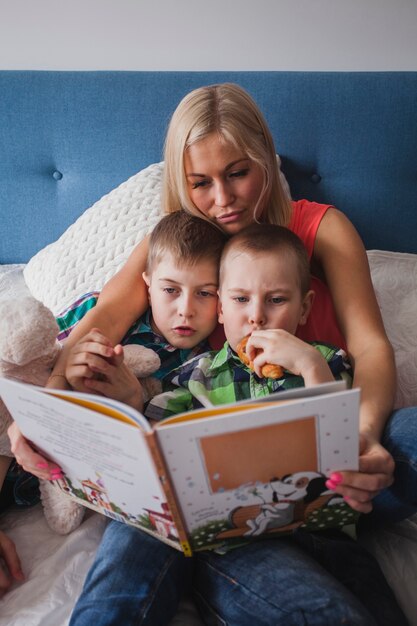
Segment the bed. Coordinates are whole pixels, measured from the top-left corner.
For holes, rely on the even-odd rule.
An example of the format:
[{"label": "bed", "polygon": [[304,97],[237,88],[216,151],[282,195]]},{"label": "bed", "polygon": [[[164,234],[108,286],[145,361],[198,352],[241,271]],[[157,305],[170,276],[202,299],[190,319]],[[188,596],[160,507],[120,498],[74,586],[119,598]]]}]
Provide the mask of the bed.
[{"label": "bed", "polygon": [[[238,82],[254,96],[270,125],[291,195],[334,204],[348,215],[365,241],[376,291],[388,334],[394,346],[399,377],[396,406],[417,405],[417,72],[337,72],[82,72],[0,71],[0,299],[19,298],[29,291],[57,314],[84,292],[98,289],[120,266],[133,246],[160,219],[160,186],[163,139],[170,115],[183,95],[198,85],[229,81]],[[0,626],[65,626],[104,528],[104,518],[90,513],[79,529],[63,538],[48,529],[40,505],[24,512],[11,510],[0,518],[0,528],[6,529],[18,546],[28,580],[16,585],[0,602]],[[370,535],[365,540],[378,559],[411,624],[417,626],[417,518],[412,517],[402,523]],[[190,600],[185,599],[174,622],[186,626],[201,624]]]}]

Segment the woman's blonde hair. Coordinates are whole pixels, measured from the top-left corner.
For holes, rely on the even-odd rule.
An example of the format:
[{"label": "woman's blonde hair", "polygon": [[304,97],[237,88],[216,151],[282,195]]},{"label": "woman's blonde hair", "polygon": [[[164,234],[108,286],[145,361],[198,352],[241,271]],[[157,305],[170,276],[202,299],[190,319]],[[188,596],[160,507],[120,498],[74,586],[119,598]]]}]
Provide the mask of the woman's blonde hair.
[{"label": "woman's blonde hair", "polygon": [[274,143],[270,132],[263,116],[256,104],[246,91],[236,84],[224,83],[195,89],[183,98],[172,116],[167,133],[165,144],[165,163],[163,189],[163,203],[165,211],[169,213],[184,208],[189,212],[200,217],[205,217],[197,208],[189,197],[185,173],[184,158],[186,149],[214,132],[218,133],[222,140],[233,145],[243,151],[247,157],[258,164],[264,172],[264,184],[254,212],[254,220],[287,226],[293,209],[281,185]]}]

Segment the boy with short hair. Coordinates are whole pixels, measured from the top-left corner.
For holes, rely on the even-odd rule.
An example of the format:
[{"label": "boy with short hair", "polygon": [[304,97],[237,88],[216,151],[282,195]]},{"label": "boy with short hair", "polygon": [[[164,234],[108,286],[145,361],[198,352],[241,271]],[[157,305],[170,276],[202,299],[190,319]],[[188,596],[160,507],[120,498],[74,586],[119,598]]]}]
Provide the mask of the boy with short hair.
[{"label": "boy with short hair", "polygon": [[[222,231],[208,222],[182,211],[178,211],[164,217],[150,234],[148,262],[143,277],[148,287],[150,307],[129,330],[123,341],[123,345],[135,343],[153,349],[160,357],[161,365],[154,377],[161,378],[188,359],[209,349],[208,338],[217,325],[217,299],[219,261],[226,237]],[[141,402],[141,387],[134,375],[123,363],[123,346],[119,344],[113,348],[107,338],[97,329],[93,329],[72,348],[67,364],[66,377],[74,387],[78,387],[81,378],[86,389],[108,396],[138,407]]]},{"label": "boy with short hair", "polygon": [[[194,358],[170,374],[165,380],[166,392],[154,397],[146,407],[145,416],[158,420],[175,414],[203,406],[205,398],[212,404],[228,403],[244,399],[261,397],[285,389],[322,383],[341,378],[350,379],[350,368],[344,351],[318,342],[307,343],[295,337],[297,326],[305,324],[313,302],[314,292],[310,290],[310,270],[306,251],[300,239],[286,228],[268,224],[252,224],[230,239],[224,247],[220,264],[219,321],[223,323],[227,341],[219,352],[212,351]],[[285,371],[279,379],[261,378],[261,368],[267,363],[281,365]],[[237,354],[239,341],[250,334],[246,347],[247,356],[253,363],[253,370],[242,362]]]}]

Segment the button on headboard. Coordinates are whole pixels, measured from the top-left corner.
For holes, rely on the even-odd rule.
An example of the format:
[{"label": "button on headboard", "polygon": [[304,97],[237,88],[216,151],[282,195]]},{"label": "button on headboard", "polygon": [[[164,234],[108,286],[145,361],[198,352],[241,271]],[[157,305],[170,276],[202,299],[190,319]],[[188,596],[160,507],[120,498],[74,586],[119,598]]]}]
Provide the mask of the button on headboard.
[{"label": "button on headboard", "polygon": [[367,247],[417,253],[417,72],[334,73],[312,72],[28,72],[0,71],[0,263],[25,262],[40,249],[57,238],[89,205],[143,167],[161,160],[164,135],[170,115],[183,95],[198,85],[229,81],[238,82],[254,96],[270,125],[293,195],[334,204],[348,215],[361,233]]}]

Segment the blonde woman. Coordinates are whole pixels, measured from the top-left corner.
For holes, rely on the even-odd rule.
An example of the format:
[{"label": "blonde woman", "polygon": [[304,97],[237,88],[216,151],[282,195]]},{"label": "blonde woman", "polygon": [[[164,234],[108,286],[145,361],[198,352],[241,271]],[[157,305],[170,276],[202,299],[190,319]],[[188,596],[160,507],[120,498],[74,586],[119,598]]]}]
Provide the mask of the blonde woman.
[{"label": "blonde woman", "polygon": [[[350,221],[336,208],[303,200],[294,202],[287,198],[281,185],[273,138],[260,111],[250,96],[236,84],[222,84],[195,89],[182,100],[173,115],[166,138],[163,201],[165,212],[175,211],[182,207],[203,219],[210,220],[230,236],[254,221],[284,225],[292,230],[304,241],[309,255],[316,297],[309,321],[299,334],[302,339],[325,341],[346,348],[354,368],[354,385],[361,387],[360,429],[361,433],[360,472],[336,472],[330,477],[335,491],[340,494],[359,512],[368,513],[372,508],[372,500],[393,482],[394,462],[389,452],[380,443],[385,424],[392,410],[395,387],[395,372],[393,352],[386,335],[372,286],[365,250],[360,238]],[[124,267],[104,287],[96,307],[87,314],[71,334],[47,384],[56,387],[71,386],[79,390],[84,390],[83,379],[66,378],[66,364],[69,348],[93,327],[98,327],[109,340],[110,348],[120,341],[130,326],[146,309],[148,301],[143,276],[148,246],[146,238],[133,251]],[[30,448],[14,424],[10,430],[14,454],[22,466],[42,478],[50,479],[57,468]],[[246,623],[240,613],[237,621],[228,623]],[[103,346],[97,345],[97,355],[103,354]],[[280,623],[273,618],[268,623]]]}]

